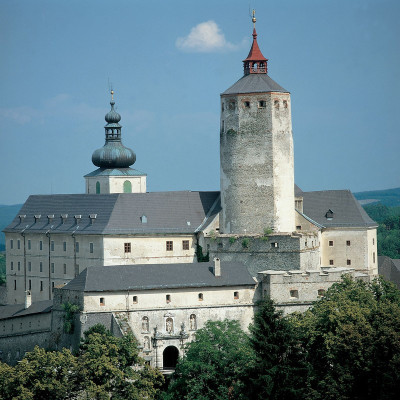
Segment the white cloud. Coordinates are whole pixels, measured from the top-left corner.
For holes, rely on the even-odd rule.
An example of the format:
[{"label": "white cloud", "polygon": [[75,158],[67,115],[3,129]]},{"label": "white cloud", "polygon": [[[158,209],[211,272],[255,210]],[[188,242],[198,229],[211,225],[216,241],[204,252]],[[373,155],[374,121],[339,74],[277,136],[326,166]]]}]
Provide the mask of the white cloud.
[{"label": "white cloud", "polygon": [[228,42],[218,26],[214,21],[210,20],[199,24],[192,28],[189,34],[185,37],[179,37],[176,41],[176,45],[180,50],[195,52],[213,52],[219,50],[234,50],[238,48],[238,46]]}]

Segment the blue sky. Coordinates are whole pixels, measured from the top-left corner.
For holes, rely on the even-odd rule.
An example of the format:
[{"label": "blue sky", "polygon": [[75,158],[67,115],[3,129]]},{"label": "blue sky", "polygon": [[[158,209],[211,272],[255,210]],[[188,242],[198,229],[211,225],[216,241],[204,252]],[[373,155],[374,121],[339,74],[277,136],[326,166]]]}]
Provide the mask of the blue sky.
[{"label": "blue sky", "polygon": [[398,94],[400,89],[400,1],[357,0],[209,1],[118,1],[89,0],[83,1],[1,0],[0,5],[0,92],[0,110],[1,126],[0,163],[1,179],[0,204],[22,203],[30,194],[84,193],[84,174],[96,169],[91,162],[91,153],[104,144],[104,116],[109,110],[108,80],[112,81],[118,111],[121,115],[123,142],[137,153],[135,169],[148,173],[148,191],[181,190],[219,190],[219,95],[242,76],[242,61],[250,49],[252,28],[248,7],[256,9],[258,40],[262,52],[269,60],[269,76],[291,92],[296,182],[304,190],[349,189],[355,191],[400,187]]}]

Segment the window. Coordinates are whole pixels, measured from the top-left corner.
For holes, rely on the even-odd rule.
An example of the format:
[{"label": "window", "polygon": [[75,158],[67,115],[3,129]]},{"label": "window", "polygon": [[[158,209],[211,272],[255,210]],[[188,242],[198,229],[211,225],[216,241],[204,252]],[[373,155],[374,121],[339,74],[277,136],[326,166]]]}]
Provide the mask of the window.
[{"label": "window", "polygon": [[143,224],[147,223],[147,218],[144,214],[140,219],[141,219],[141,223]]},{"label": "window", "polygon": [[346,243],[347,246],[350,246],[351,245],[351,241],[349,240],[347,240]]},{"label": "window", "polygon": [[14,264],[12,260],[10,263],[10,269],[13,270],[14,268]]},{"label": "window", "polygon": [[275,99],[277,100],[274,100],[274,107],[277,109],[279,109],[279,100]]},{"label": "window", "polygon": [[334,265],[334,260],[330,259],[332,260],[329,260],[329,265],[332,265],[330,266]]},{"label": "window", "polygon": [[96,194],[100,194],[100,182],[97,181],[96,184]]},{"label": "window", "polygon": [[263,101],[259,101],[258,104],[258,108],[266,108],[266,101],[262,100]]},{"label": "window", "polygon": [[40,291],[43,291],[43,281],[40,281]]},{"label": "window", "polygon": [[299,296],[298,290],[294,289],[295,290],[290,290],[290,297],[293,298],[297,298],[298,300]]},{"label": "window", "polygon": [[55,283],[53,282],[52,281],[51,286],[52,294],[54,291]]},{"label": "window", "polygon": [[44,263],[40,262],[40,272],[43,272],[43,264]]},{"label": "window", "polygon": [[64,275],[67,274],[67,265],[65,264],[63,264],[63,271]]},{"label": "window", "polygon": [[14,280],[14,290],[18,289],[17,288],[17,282],[18,281]]},{"label": "window", "polygon": [[169,303],[171,302],[171,295],[167,294],[169,295],[166,295],[166,302]]},{"label": "window", "polygon": [[32,288],[31,280],[29,280],[28,283],[28,290],[31,290]]},{"label": "window", "polygon": [[235,101],[230,101],[229,104],[229,110],[235,110]]},{"label": "window", "polygon": [[182,243],[182,249],[185,250],[189,250],[189,240],[183,240]]},{"label": "window", "polygon": [[123,185],[123,192],[126,193],[132,193],[132,185],[130,181],[126,180]]},{"label": "window", "polygon": [[51,273],[54,273],[55,267],[54,268],[54,263],[51,263]]},{"label": "window", "polygon": [[39,250],[43,250],[43,243],[41,240],[39,243]]},{"label": "window", "polygon": [[375,252],[373,252],[373,263],[375,263]]},{"label": "window", "polygon": [[17,240],[17,248],[20,249],[20,240]]},{"label": "window", "polygon": [[240,292],[236,291],[234,293],[234,299],[239,299],[239,293]]},{"label": "window", "polygon": [[333,241],[329,241],[329,245],[331,248],[334,244],[334,242]]},{"label": "window", "polygon": [[272,242],[271,244],[271,248],[279,248],[279,246],[278,242]]},{"label": "window", "polygon": [[21,265],[19,261],[18,262],[18,271],[20,271],[21,267]]},{"label": "window", "polygon": [[325,290],[323,289],[318,289],[318,297],[321,297],[325,295]]},{"label": "window", "polygon": [[283,100],[283,106],[284,108],[288,108],[288,104],[287,100]]},{"label": "window", "polygon": [[100,300],[100,306],[105,306],[105,298],[101,297]]},{"label": "window", "polygon": [[54,251],[54,241],[51,241],[50,248],[51,246],[51,251]]},{"label": "window", "polygon": [[243,106],[244,104],[244,108],[250,108],[250,102],[248,101],[244,101]]},{"label": "window", "polygon": [[67,244],[64,240],[63,245],[63,251],[66,252],[67,248]]},{"label": "window", "polygon": [[203,293],[199,293],[198,295],[198,299],[199,301],[203,301]]},{"label": "window", "polygon": [[351,260],[349,259],[347,259],[347,265],[351,265]]},{"label": "window", "polygon": [[300,230],[303,228],[300,226],[296,226],[296,230]]},{"label": "window", "polygon": [[133,303],[136,304],[138,303],[138,297],[137,296],[133,296]]},{"label": "window", "polygon": [[10,249],[13,249],[13,241],[11,238],[10,243]]},{"label": "window", "polygon": [[30,251],[31,247],[31,240],[28,240],[28,248]]},{"label": "window", "polygon": [[79,242],[76,242],[75,245],[75,250],[77,254],[79,251]]},{"label": "window", "polygon": [[28,262],[28,271],[31,271],[32,269],[32,267],[31,262]]},{"label": "window", "polygon": [[131,243],[124,243],[124,252],[127,253],[131,253]]},{"label": "window", "polygon": [[93,243],[89,243],[90,254],[91,253],[93,253],[94,249],[94,244]]},{"label": "window", "polygon": [[173,249],[173,241],[166,241],[166,250],[168,251],[172,251]]},{"label": "window", "polygon": [[74,268],[75,269],[74,274],[74,275],[76,278],[79,274],[79,266],[77,263]]}]

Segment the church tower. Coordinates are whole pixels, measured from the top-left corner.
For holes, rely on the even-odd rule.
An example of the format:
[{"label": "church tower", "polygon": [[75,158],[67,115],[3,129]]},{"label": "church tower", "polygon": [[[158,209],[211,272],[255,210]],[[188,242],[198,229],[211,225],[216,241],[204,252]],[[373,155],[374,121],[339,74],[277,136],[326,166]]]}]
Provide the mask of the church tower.
[{"label": "church tower", "polygon": [[115,111],[114,107],[115,103],[113,97],[114,93],[111,89],[111,110],[104,116],[107,123],[105,126],[105,143],[103,147],[94,151],[92,158],[93,164],[99,168],[85,176],[86,182],[86,193],[91,194],[131,193],[146,193],[146,174],[129,167],[134,164],[136,160],[136,155],[131,149],[124,146],[121,140],[121,131],[122,127],[119,123],[121,119],[120,114]]},{"label": "church tower", "polygon": [[294,165],[290,93],[274,81],[268,75],[268,62],[259,49],[255,24],[256,20],[253,10],[253,42],[249,53],[244,62],[244,76],[221,95],[220,158],[221,190],[222,211],[220,215],[220,232],[238,234],[262,234],[267,230],[272,229],[276,232],[291,232],[295,230],[294,189]]}]

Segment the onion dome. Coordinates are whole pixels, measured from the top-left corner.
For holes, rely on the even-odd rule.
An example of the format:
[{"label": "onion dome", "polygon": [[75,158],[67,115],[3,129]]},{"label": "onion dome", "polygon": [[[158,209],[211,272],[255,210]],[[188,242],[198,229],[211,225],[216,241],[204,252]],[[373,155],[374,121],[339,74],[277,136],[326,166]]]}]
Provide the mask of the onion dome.
[{"label": "onion dome", "polygon": [[114,92],[111,91],[112,98],[110,104],[112,109],[106,114],[105,119],[107,123],[105,126],[105,143],[103,147],[94,151],[92,155],[92,161],[95,166],[108,169],[115,168],[127,168],[134,164],[136,160],[136,156],[132,149],[123,146],[121,139],[121,130],[122,126],[118,124],[122,117],[114,109],[115,101],[114,103],[113,96]]}]

